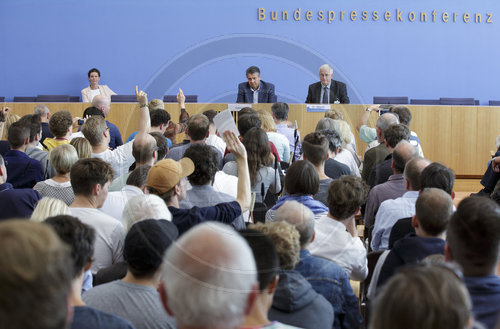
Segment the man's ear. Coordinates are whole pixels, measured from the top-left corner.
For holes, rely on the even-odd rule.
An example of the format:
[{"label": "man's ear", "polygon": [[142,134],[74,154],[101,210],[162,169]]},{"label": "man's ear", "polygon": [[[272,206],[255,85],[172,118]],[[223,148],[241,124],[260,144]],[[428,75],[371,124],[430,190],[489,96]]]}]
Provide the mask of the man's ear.
[{"label": "man's ear", "polygon": [[28,145],[29,143],[29,137],[27,137],[24,143],[24,145]]},{"label": "man's ear", "polygon": [[449,262],[453,261],[452,254],[448,243],[446,242],[444,249],[444,254],[446,263],[447,262]]},{"label": "man's ear", "polygon": [[91,267],[92,263],[92,260],[90,261],[86,264],[85,264],[84,268],[84,272],[88,271]]},{"label": "man's ear", "polygon": [[413,215],[411,219],[411,224],[413,228],[415,228],[419,227],[419,224],[418,219],[416,215]]},{"label": "man's ear", "polygon": [[174,316],[173,312],[171,310],[168,305],[168,299],[167,295],[163,282],[160,282],[158,288],[158,290],[160,297],[161,302],[165,310],[170,316]]},{"label": "man's ear", "polygon": [[275,275],[274,279],[272,281],[268,286],[267,289],[269,294],[274,294],[275,291],[277,287],[279,279],[279,275]]},{"label": "man's ear", "polygon": [[453,191],[452,190],[451,195],[452,200],[456,199],[455,198],[455,192]]},{"label": "man's ear", "polygon": [[180,183],[174,186],[174,195],[180,195],[181,188],[180,187]]},{"label": "man's ear", "polygon": [[93,194],[94,195],[96,196],[100,194],[102,187],[100,184],[96,184],[94,185],[92,190]]},{"label": "man's ear", "polygon": [[310,242],[311,243],[314,241],[315,237],[315,231],[313,231],[313,234],[311,239]]},{"label": "man's ear", "polygon": [[244,315],[246,316],[250,314],[251,314],[252,311],[255,303],[257,299],[259,292],[259,285],[257,281],[252,287],[251,291],[248,296],[247,300],[247,304],[244,310]]}]

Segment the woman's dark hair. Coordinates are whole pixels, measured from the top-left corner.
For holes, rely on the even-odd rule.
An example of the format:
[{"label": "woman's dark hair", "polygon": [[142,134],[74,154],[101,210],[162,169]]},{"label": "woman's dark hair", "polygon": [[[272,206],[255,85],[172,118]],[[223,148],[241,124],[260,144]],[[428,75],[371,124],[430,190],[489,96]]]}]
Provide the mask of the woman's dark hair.
[{"label": "woman's dark hair", "polygon": [[242,142],[246,149],[251,183],[252,187],[256,184],[257,180],[257,175],[261,167],[268,166],[270,163],[270,155],[271,151],[268,138],[266,133],[263,129],[254,127],[249,130],[244,136]]},{"label": "woman's dark hair", "polygon": [[294,163],[288,168],[284,183],[285,185],[285,192],[290,195],[315,195],[319,190],[320,185],[319,180],[319,176],[314,166],[311,162],[304,160],[299,160]]},{"label": "woman's dark hair", "polygon": [[100,78],[100,74],[101,75],[99,70],[97,68],[93,68],[89,70],[88,73],[88,77],[89,79],[92,72],[96,72]]}]

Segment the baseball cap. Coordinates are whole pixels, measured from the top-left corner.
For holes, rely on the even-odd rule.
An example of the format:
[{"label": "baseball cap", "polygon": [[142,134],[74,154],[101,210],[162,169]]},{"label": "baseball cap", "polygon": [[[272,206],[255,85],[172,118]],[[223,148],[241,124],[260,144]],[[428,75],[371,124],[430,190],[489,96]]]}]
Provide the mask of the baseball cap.
[{"label": "baseball cap", "polygon": [[183,158],[178,161],[172,159],[168,159],[157,162],[149,171],[146,181],[146,186],[154,189],[163,194],[172,189],[176,185],[178,184],[181,179],[193,173],[194,169],[194,164],[190,158]]},{"label": "baseball cap", "polygon": [[161,265],[165,251],[178,236],[178,232],[177,227],[173,223],[166,220],[148,219],[136,223],[132,226],[126,236],[124,246],[124,258],[130,268],[140,271],[155,271]]}]

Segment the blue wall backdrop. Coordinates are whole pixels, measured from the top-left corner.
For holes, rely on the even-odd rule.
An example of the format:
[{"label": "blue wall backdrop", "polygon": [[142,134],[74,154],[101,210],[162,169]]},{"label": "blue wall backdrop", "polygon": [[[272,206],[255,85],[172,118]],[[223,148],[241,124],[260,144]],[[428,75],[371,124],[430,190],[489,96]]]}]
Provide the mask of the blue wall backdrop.
[{"label": "blue wall backdrop", "polygon": [[[175,93],[180,86],[186,94],[199,94],[199,102],[232,102],[236,100],[237,84],[245,80],[245,69],[251,65],[260,66],[263,80],[275,83],[279,100],[290,102],[304,102],[308,85],[318,80],[318,66],[326,62],[334,67],[334,78],[346,82],[352,103],[370,103],[373,96],[408,96],[412,98],[474,97],[484,104],[490,99],[500,99],[500,66],[497,59],[500,52],[500,1],[432,0],[287,0],[248,1],[238,0],[144,0],[140,1],[124,0],[0,0],[0,96],[34,96],[38,94],[61,94],[80,95],[80,90],[88,85],[87,72],[91,67],[98,67],[102,72],[101,82],[120,94],[131,94],[136,83],[147,90],[152,98]],[[294,20],[294,12],[300,8],[300,20]],[[271,12],[277,11],[277,21],[271,20]],[[288,11],[288,20],[282,20],[282,11]],[[427,22],[421,22],[421,12],[427,14]],[[265,9],[265,18],[261,15],[259,20],[259,8]],[[392,15],[387,22],[385,15],[386,10]],[[330,10],[336,15],[329,23]],[[481,22],[476,22],[476,13],[481,15]],[[378,12],[378,20],[374,20],[374,11]],[[318,19],[322,10],[324,20]],[[469,23],[463,20],[468,13]]]}]

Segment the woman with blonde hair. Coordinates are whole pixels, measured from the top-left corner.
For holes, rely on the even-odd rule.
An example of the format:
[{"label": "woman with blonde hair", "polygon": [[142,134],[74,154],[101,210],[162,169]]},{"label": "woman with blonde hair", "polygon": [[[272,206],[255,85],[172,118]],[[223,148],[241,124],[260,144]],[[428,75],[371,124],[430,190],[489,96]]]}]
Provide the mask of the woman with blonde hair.
[{"label": "woman with blonde hair", "polygon": [[82,137],[75,137],[77,138],[73,138],[70,142],[71,145],[75,148],[78,155],[78,159],[90,158],[92,155],[92,147],[90,143],[86,138]]},{"label": "woman with blonde hair", "polygon": [[69,206],[74,200],[74,194],[70,179],[70,172],[71,168],[78,160],[78,155],[74,147],[69,144],[64,144],[58,146],[51,151],[49,155],[49,161],[52,167],[56,169],[57,174],[53,178],[37,183],[33,189],[39,192],[42,197],[50,197],[59,199],[65,202]]},{"label": "woman with blonde hair", "polygon": [[47,197],[43,197],[38,203],[33,212],[31,216],[31,221],[41,222],[45,220],[46,218],[55,216],[60,215],[71,215],[69,207],[62,201],[58,199]]},{"label": "woman with blonde hair", "polygon": [[258,115],[261,120],[261,127],[266,133],[270,142],[272,142],[276,148],[281,161],[288,163],[290,160],[290,149],[289,142],[286,136],[277,132],[277,128],[273,118],[271,114],[265,110],[257,111]]}]

